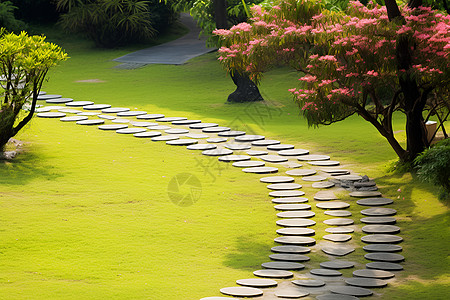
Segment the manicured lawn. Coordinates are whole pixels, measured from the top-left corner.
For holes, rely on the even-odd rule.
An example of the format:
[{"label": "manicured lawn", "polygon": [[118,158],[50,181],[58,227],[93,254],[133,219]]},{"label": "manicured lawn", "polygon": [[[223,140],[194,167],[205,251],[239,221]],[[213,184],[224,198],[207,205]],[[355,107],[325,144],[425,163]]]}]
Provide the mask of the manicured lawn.
[{"label": "manicured lawn", "polygon": [[[194,299],[217,295],[220,288],[234,285],[235,280],[252,277],[251,272],[267,261],[276,236],[276,217],[265,186],[259,182],[259,176],[246,174],[239,169],[185,149],[96,129],[58,121],[36,118],[17,138],[25,143],[25,151],[12,162],[0,163],[0,294],[9,299]],[[261,91],[266,101],[262,103],[228,105],[224,100],[235,87],[215,60],[214,53],[197,58],[182,66],[152,65],[134,70],[115,69],[112,59],[127,53],[129,49],[109,50],[94,50],[83,41],[64,39],[61,43],[72,58],[51,72],[43,90],[79,100],[89,100],[174,116],[183,116],[257,133],[319,153],[330,154],[347,168],[375,179],[384,195],[394,199],[404,242],[405,269],[391,287],[381,290],[383,299],[445,299],[449,291],[448,227],[449,221],[448,206],[437,200],[435,187],[420,183],[409,175],[386,174],[386,165],[395,158],[395,154],[380,135],[367,123],[355,116],[343,122],[317,129],[308,128],[286,90],[296,84],[297,74],[286,69],[273,70],[262,81]],[[191,173],[201,181],[201,197],[192,206],[182,207],[173,204],[168,195],[168,184],[178,173]],[[317,239],[325,234],[324,214],[313,206],[316,216]],[[327,258],[319,251],[311,253],[307,269],[316,267]],[[362,248],[348,257],[361,264],[365,263]],[[402,116],[396,116],[396,130],[402,131]],[[351,207],[358,225],[360,215],[356,204]],[[355,233],[353,241],[361,247],[360,233]],[[312,202],[313,189],[303,188]],[[76,82],[95,78],[96,82]]]}]

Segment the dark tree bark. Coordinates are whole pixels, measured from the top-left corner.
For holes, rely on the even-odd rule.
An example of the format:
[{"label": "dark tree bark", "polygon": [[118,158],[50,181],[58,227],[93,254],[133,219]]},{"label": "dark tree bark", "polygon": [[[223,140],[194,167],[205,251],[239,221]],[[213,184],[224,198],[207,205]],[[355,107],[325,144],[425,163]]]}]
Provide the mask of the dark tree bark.
[{"label": "dark tree bark", "polygon": [[264,100],[260,93],[258,88],[253,81],[250,80],[248,76],[236,72],[231,75],[233,81],[237,87],[235,91],[229,95],[227,101],[230,102],[245,102],[260,101]]},{"label": "dark tree bark", "polygon": [[226,0],[213,0],[215,16],[215,21],[217,29],[227,29],[228,27],[227,12],[227,4]]}]

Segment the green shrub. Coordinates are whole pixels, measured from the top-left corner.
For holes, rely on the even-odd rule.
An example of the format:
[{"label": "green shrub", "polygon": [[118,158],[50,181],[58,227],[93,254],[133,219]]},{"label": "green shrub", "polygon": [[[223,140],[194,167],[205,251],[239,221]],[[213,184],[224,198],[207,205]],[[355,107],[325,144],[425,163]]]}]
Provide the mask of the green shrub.
[{"label": "green shrub", "polygon": [[21,21],[16,19],[14,15],[14,10],[18,9],[16,8],[18,7],[13,6],[12,2],[8,1],[4,1],[6,2],[0,2],[0,27],[2,27],[11,32],[19,32],[26,29],[25,27],[25,23]]}]

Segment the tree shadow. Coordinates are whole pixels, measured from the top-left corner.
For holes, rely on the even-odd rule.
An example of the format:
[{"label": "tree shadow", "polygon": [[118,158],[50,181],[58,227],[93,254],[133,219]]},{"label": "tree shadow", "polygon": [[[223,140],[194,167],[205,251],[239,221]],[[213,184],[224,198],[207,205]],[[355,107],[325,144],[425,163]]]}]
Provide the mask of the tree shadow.
[{"label": "tree shadow", "polygon": [[259,242],[256,238],[249,234],[238,237],[236,241],[236,250],[226,255],[226,259],[224,260],[223,265],[230,268],[242,270],[253,271],[261,267],[261,263],[266,262],[271,260],[268,257],[271,253],[270,249],[273,245],[272,241],[268,241],[267,243],[263,243]]}]

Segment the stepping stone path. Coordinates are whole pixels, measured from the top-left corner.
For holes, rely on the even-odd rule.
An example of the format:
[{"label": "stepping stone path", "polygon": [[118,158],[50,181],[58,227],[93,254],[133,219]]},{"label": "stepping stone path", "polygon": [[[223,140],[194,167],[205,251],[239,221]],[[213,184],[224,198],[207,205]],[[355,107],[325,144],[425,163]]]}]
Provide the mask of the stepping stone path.
[{"label": "stepping stone path", "polygon": [[[262,263],[263,269],[254,271],[253,275],[260,278],[241,279],[236,281],[237,286],[219,289],[222,294],[234,297],[264,297],[263,290],[270,290],[269,297],[288,298],[298,298],[312,294],[317,300],[337,299],[356,299],[372,295],[371,288],[379,288],[387,285],[386,279],[393,280],[396,275],[391,271],[402,271],[404,256],[396,253],[402,251],[402,237],[398,235],[401,229],[396,223],[394,201],[383,197],[379,190],[353,191],[347,195],[361,199],[354,201],[337,201],[335,182],[343,181],[354,182],[355,187],[377,188],[374,181],[363,182],[367,176],[354,175],[350,170],[336,168],[340,163],[325,155],[310,154],[307,149],[295,149],[295,145],[285,144],[277,140],[266,139],[261,135],[253,135],[214,123],[204,123],[200,120],[190,120],[184,117],[167,117],[162,114],[133,111],[125,107],[112,107],[108,104],[96,104],[92,101],[77,101],[57,95],[41,95],[37,99],[66,106],[43,106],[37,116],[58,118],[66,122],[73,121],[81,125],[97,125],[100,130],[114,130],[118,133],[131,134],[140,138],[149,138],[153,141],[165,141],[169,145],[187,146],[187,150],[201,150],[203,155],[216,156],[221,163],[229,162],[251,176],[260,176],[260,182],[265,184],[267,194],[275,204],[274,211],[277,217],[274,241],[281,245],[270,248],[273,253],[267,256],[273,261]],[[351,260],[361,252],[355,251],[360,246],[365,251],[366,269],[353,270],[353,277],[341,280],[344,286],[334,284],[333,278],[343,276],[339,269],[352,269],[356,265]],[[333,226],[320,231],[316,241],[315,216],[332,216],[322,223]],[[305,195],[299,180],[310,182],[307,187],[330,190]],[[361,224],[353,225],[357,216],[346,210],[351,204],[353,209],[358,209],[363,216],[360,220]],[[307,262],[313,266],[321,267],[304,271],[307,276],[297,273],[307,267],[299,262]],[[259,175],[280,172],[289,176],[263,176]],[[362,239],[353,239],[353,233],[363,231]],[[304,254],[311,252],[311,245],[315,250],[314,260]],[[227,297],[214,296],[202,300],[231,299]],[[83,112],[70,107],[81,107],[87,111],[98,110],[102,112]],[[279,167],[265,166],[265,161],[269,164],[277,163]],[[299,279],[289,282],[283,282],[294,276]],[[206,139],[206,143],[198,144],[198,139]],[[223,143],[231,141],[218,148],[216,144]],[[172,123],[170,127],[158,122]],[[67,118],[66,113],[77,114]],[[299,162],[305,162],[307,166],[302,166]],[[349,260],[337,259],[342,256]],[[276,155],[268,153],[276,150]],[[304,279],[313,275],[314,279]],[[241,152],[233,154],[233,150]]]}]

